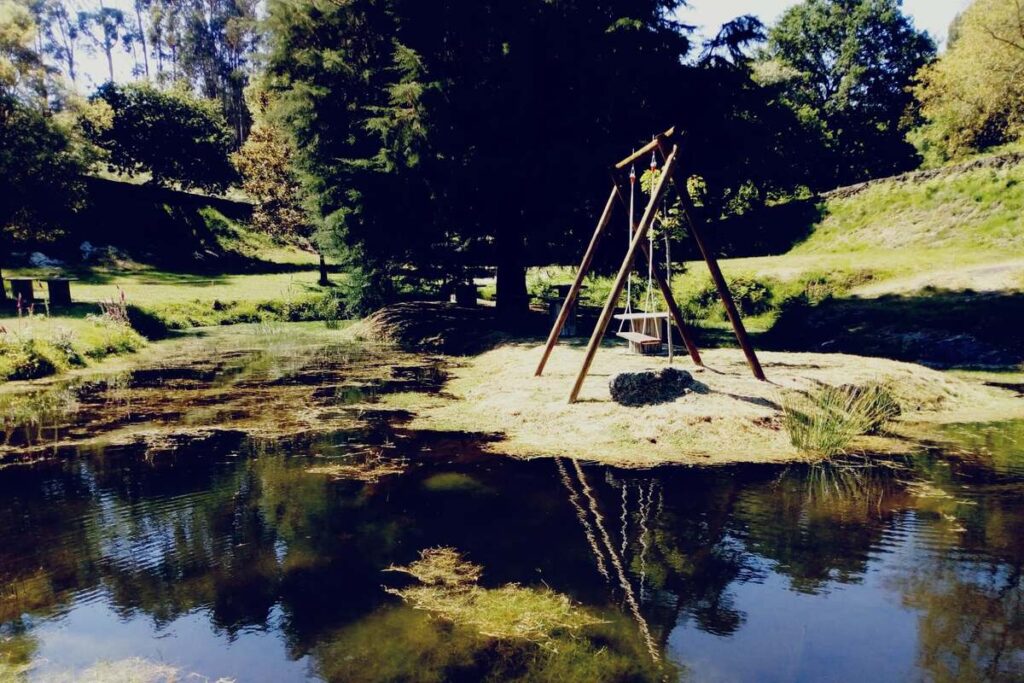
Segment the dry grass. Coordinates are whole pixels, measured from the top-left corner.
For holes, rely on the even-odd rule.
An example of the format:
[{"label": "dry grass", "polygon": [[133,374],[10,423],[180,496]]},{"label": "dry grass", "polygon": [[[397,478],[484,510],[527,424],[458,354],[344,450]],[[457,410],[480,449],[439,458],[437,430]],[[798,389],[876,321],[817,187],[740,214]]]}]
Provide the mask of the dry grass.
[{"label": "dry grass", "polygon": [[[580,346],[560,346],[553,355],[543,378],[532,376],[542,349],[537,343],[508,344],[453,366],[452,376],[441,395],[401,394],[385,397],[384,405],[416,413],[411,428],[502,434],[503,439],[487,446],[495,452],[525,457],[565,456],[635,467],[653,466],[660,463],[715,464],[735,462],[781,462],[803,459],[784,428],[781,398],[785,391],[809,391],[821,386],[885,384],[905,409],[892,431],[902,432],[909,424],[993,421],[1020,416],[1021,403],[1013,394],[909,363],[836,354],[782,353],[761,352],[760,356],[771,383],[754,381],[739,350],[717,349],[703,353],[707,369],[694,369],[687,359],[676,359],[680,366],[690,370],[703,388],[671,403],[637,408],[622,407],[611,401],[607,382],[618,373],[665,367],[668,359],[633,356],[614,343],[600,350],[577,405],[568,405],[566,401],[576,373],[582,364],[583,350]],[[871,436],[857,439],[850,447],[875,452],[904,452],[908,446],[896,438]]]},{"label": "dry grass", "polygon": [[392,567],[387,570],[409,574],[419,580],[421,584],[402,589],[386,589],[391,593],[400,597],[416,609],[427,611],[455,624],[469,628],[486,637],[503,640],[545,643],[560,635],[575,633],[602,622],[574,603],[566,596],[547,589],[536,589],[509,584],[493,589],[484,589],[476,584],[482,573],[482,567],[465,561],[453,548],[435,548],[422,551],[420,559],[405,567]]}]

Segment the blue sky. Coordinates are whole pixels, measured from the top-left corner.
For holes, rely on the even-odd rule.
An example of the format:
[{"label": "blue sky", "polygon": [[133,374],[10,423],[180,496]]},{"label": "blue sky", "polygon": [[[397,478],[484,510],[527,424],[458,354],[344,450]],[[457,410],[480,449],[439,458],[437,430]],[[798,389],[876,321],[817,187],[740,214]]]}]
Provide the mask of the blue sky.
[{"label": "blue sky", "polygon": [[[749,14],[757,15],[765,24],[771,24],[790,6],[797,4],[798,0],[688,0],[688,7],[680,11],[680,18],[686,23],[697,26],[700,34],[704,37],[713,36],[722,24],[738,16]],[[969,0],[904,0],[904,8],[913,17],[917,27],[926,30],[942,45],[945,39],[948,26],[957,13],[969,4]],[[105,60],[98,54],[88,55],[82,54],[80,71],[84,76],[79,83],[80,88],[88,92],[106,78]],[[118,79],[128,79],[130,75],[131,59],[120,51],[115,57],[115,74]],[[106,5],[131,10],[131,0],[107,0]],[[72,5],[88,4],[93,5],[96,0],[67,0]]]},{"label": "blue sky", "polygon": [[[771,24],[790,6],[798,4],[797,0],[688,0],[689,7],[681,11],[680,18],[686,23],[698,26],[702,34],[706,37],[714,34],[719,26],[735,17],[747,14],[758,16],[765,24]],[[948,27],[953,18],[969,4],[969,0],[904,0],[904,9],[914,20],[917,27],[926,30],[942,45],[945,40]]]}]

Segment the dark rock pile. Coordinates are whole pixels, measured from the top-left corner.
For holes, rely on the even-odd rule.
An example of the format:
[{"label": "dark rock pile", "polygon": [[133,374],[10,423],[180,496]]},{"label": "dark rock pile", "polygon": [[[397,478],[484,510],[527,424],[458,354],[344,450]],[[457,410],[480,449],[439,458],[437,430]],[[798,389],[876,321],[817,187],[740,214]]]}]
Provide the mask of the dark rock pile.
[{"label": "dark rock pile", "polygon": [[690,373],[676,368],[667,368],[660,371],[648,371],[636,373],[623,373],[616,376],[610,381],[611,396],[615,402],[625,406],[642,406],[670,402],[692,391],[694,386],[694,380]]}]

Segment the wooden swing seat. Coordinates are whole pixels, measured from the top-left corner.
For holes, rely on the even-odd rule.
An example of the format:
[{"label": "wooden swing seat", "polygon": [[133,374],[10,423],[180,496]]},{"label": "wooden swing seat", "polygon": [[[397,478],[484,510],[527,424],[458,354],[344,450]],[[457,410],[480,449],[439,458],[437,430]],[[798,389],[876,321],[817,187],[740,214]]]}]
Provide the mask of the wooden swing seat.
[{"label": "wooden swing seat", "polygon": [[617,332],[617,336],[630,342],[642,345],[658,345],[662,344],[662,340],[659,338],[637,332]]}]

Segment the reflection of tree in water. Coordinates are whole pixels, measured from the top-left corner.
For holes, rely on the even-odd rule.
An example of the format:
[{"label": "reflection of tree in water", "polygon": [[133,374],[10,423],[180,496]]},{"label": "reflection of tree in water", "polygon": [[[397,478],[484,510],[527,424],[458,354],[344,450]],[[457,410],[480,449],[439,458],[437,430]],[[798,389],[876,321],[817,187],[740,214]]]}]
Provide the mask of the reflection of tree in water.
[{"label": "reflection of tree in water", "polygon": [[[920,611],[918,664],[933,681],[1019,681],[1024,670],[1024,486],[1020,477],[1020,444],[1000,440],[1002,452],[991,451],[996,471],[972,458],[938,467],[934,461],[922,461],[939,488],[953,495],[924,501],[916,513],[921,523],[935,529],[928,546],[914,556],[910,564],[891,584],[902,594],[905,605]],[[951,539],[944,518],[954,512],[962,530]],[[1014,476],[1001,476],[995,472],[1013,465],[1016,453]]]},{"label": "reflection of tree in water", "polygon": [[830,582],[850,583],[859,582],[867,568],[870,552],[878,546],[893,515],[909,506],[911,498],[889,470],[840,464],[790,469],[772,485],[752,487],[745,490],[737,503],[732,532],[742,543],[747,551],[773,561],[773,570],[790,578],[792,589],[813,594],[826,589]]}]

